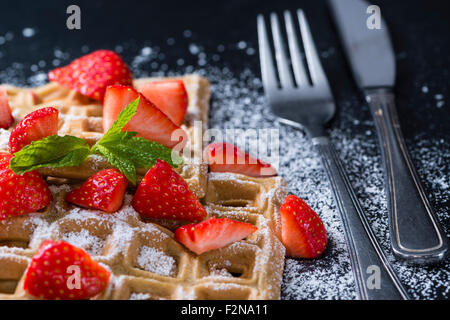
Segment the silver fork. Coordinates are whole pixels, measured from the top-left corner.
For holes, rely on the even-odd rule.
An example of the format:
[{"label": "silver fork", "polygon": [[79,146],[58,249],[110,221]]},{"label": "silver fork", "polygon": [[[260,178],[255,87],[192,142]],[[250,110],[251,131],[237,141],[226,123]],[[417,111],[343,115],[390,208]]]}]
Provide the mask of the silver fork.
[{"label": "silver fork", "polygon": [[[272,13],[270,17],[276,65],[273,61],[268,34],[264,18],[261,14],[257,18],[260,59],[263,84],[267,98],[272,110],[284,123],[297,127],[303,127],[307,132],[320,155],[332,187],[335,200],[340,213],[348,246],[355,282],[358,299],[408,299],[408,295],[394,272],[376,239],[368,222],[353,191],[343,167],[325,131],[325,126],[335,114],[335,106],[329,85],[318,56],[312,37],[308,23],[302,10],[298,10],[297,15],[311,84],[302,60],[302,55],[296,33],[296,27],[289,11],[284,12],[284,16],[289,52],[291,57],[292,73],[289,66],[288,55],[281,31],[279,20],[276,14]],[[278,68],[279,86],[276,74]]]}]

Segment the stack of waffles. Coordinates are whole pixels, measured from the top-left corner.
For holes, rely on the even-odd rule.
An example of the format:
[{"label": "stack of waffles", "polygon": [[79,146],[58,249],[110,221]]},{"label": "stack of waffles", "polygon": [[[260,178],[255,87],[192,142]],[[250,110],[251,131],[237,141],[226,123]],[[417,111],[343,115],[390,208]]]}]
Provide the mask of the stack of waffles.
[{"label": "stack of waffles", "polygon": [[[173,230],[181,224],[166,220],[144,221],[130,205],[132,194],[127,192],[122,209],[113,214],[72,206],[64,200],[66,194],[95,172],[110,167],[101,157],[91,156],[79,167],[51,169],[39,169],[49,183],[53,198],[52,203],[44,211],[10,218],[0,222],[0,299],[33,299],[23,289],[23,278],[31,259],[45,239],[63,240],[86,250],[94,259],[111,271],[111,280],[106,290],[93,299],[279,299],[285,251],[279,239],[281,228],[279,208],[286,194],[286,186],[282,177],[253,178],[238,174],[226,173],[208,173],[208,166],[200,160],[203,146],[201,131],[207,128],[210,93],[210,85],[207,79],[192,74],[177,78],[183,80],[188,93],[189,103],[185,120],[182,126],[188,134],[189,140],[187,147],[192,157],[177,169],[207,210],[209,217],[225,217],[253,224],[259,229],[247,238],[222,248],[196,255],[175,240]],[[80,137],[93,144],[102,136],[102,106],[92,100],[54,83],[35,88],[19,88],[5,85],[14,117],[19,120],[31,111],[48,106],[58,107],[60,114],[59,135],[68,134]],[[7,131],[1,131],[0,150],[7,150]],[[135,84],[159,80],[155,78],[135,79]],[[138,175],[143,176],[146,170],[138,170]]]}]

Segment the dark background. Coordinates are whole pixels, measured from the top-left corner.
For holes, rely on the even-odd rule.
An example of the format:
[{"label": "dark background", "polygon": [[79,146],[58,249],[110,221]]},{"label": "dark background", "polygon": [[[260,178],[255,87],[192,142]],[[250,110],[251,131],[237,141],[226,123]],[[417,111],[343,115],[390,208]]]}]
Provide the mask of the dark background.
[{"label": "dark background", "polygon": [[[47,60],[55,46],[62,48],[76,57],[82,54],[81,46],[89,44],[89,51],[102,48],[114,49],[115,44],[127,41],[131,47],[141,48],[146,41],[165,47],[168,36],[178,38],[175,46],[163,51],[170,70],[176,70],[176,60],[180,57],[187,58],[186,48],[190,41],[200,39],[205,51],[215,51],[218,44],[234,44],[243,39],[257,48],[256,17],[258,13],[281,12],[285,9],[303,8],[309,19],[319,51],[332,47],[337,48],[337,52],[323,63],[338,103],[356,94],[357,90],[346,64],[325,0],[289,1],[284,0],[270,1],[252,0],[214,1],[144,1],[128,0],[124,2],[100,1],[17,1],[7,1],[0,13],[0,35],[11,31],[19,38],[24,27],[36,27],[37,33],[32,39],[14,40],[14,46],[9,46],[0,60],[0,71],[15,62],[25,62],[32,56],[33,61]],[[382,7],[382,15],[387,22],[397,55],[397,87],[398,109],[406,141],[412,141],[413,137],[421,134],[438,139],[448,139],[450,133],[448,100],[442,108],[436,108],[427,95],[420,94],[422,85],[426,84],[431,93],[436,92],[448,99],[450,58],[449,49],[449,35],[450,25],[448,1],[442,0],[387,0],[371,2]],[[259,61],[256,54],[252,59],[243,60],[239,54],[231,54],[220,62],[237,71],[247,65],[259,73]],[[67,16],[65,10],[69,4],[78,4],[82,9],[82,30],[69,30],[65,27]],[[184,30],[192,30],[192,38],[183,40],[180,36]],[[355,111],[369,116],[367,109]]]},{"label": "dark background", "polygon": [[[82,47],[88,45],[90,51],[103,48],[114,49],[117,43],[124,44],[123,58],[128,61],[146,45],[160,46],[168,70],[178,71],[177,61],[181,56],[187,65],[196,65],[197,58],[189,54],[188,47],[193,41],[201,43],[205,52],[216,52],[219,43],[228,48],[218,63],[237,72],[245,67],[252,69],[255,74],[259,74],[259,61],[257,53],[243,58],[240,50],[233,50],[239,41],[244,41],[253,48],[257,48],[256,17],[258,13],[281,12],[286,9],[302,8],[308,17],[318,50],[323,53],[333,47],[332,55],[322,61],[337,103],[345,112],[338,113],[332,125],[338,128],[348,124],[342,117],[355,118],[362,122],[371,120],[369,109],[364,103],[353,81],[325,1],[314,0],[292,1],[281,0],[269,1],[256,0],[240,1],[142,1],[130,0],[117,2],[107,1],[18,1],[3,2],[0,14],[0,36],[9,32],[14,34],[14,42],[0,46],[0,72],[17,62],[28,66],[12,74],[11,81],[21,85],[27,85],[27,79],[33,74],[28,65],[41,60],[46,61],[53,57],[55,48],[59,48],[69,54],[62,61],[62,65],[83,54]],[[428,0],[386,0],[370,2],[380,6],[382,15],[388,25],[396,53],[397,67],[397,107],[404,136],[409,147],[421,140],[437,141],[441,151],[448,154],[450,131],[449,103],[450,63],[449,40],[450,23],[448,1]],[[450,206],[448,195],[435,200],[435,187],[421,174],[425,159],[412,155],[427,193],[436,210],[447,212]],[[82,30],[67,30],[66,25],[66,7],[74,3],[81,7]],[[32,27],[37,33],[31,38],[23,38],[22,29]],[[443,106],[437,107],[437,94],[442,95]],[[46,72],[54,67],[48,64],[40,69]],[[166,42],[169,37],[177,40],[172,46]],[[365,126],[355,126],[354,130],[366,130]],[[183,36],[184,30],[190,30],[190,37]],[[423,92],[422,86],[428,87],[428,92]]]}]

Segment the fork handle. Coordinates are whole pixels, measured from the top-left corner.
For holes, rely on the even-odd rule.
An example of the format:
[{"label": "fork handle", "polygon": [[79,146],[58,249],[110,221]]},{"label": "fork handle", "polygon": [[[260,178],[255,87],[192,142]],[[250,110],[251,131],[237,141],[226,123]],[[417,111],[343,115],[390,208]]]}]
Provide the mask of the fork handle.
[{"label": "fork handle", "polygon": [[367,219],[360,206],[341,163],[328,137],[314,137],[312,140],[321,156],[325,168],[330,181],[338,209],[340,213],[349,250],[350,258],[354,275],[357,294],[359,299],[366,300],[393,300],[408,299],[408,295],[391,267],[387,259],[375,238]]},{"label": "fork handle", "polygon": [[438,221],[427,199],[407,150],[400,128],[395,106],[395,96],[389,89],[374,89],[366,92],[366,99],[369,104],[376,126],[381,147],[385,178],[385,187],[387,194],[391,244],[393,252],[397,257],[405,259],[410,263],[417,264],[432,264],[444,259],[448,251],[448,242],[447,238],[440,228]]}]

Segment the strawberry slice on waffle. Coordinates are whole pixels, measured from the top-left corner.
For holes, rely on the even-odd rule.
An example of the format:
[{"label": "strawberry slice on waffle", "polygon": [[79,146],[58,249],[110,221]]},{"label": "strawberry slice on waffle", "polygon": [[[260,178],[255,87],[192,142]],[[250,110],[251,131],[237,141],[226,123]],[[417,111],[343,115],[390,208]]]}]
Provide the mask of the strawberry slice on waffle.
[{"label": "strawberry slice on waffle", "polygon": [[251,224],[233,220],[228,218],[218,218],[213,217],[197,224],[190,224],[182,226],[175,231],[175,239],[197,254],[201,254],[208,251],[224,247],[230,244],[245,238],[257,230],[257,227]]}]

